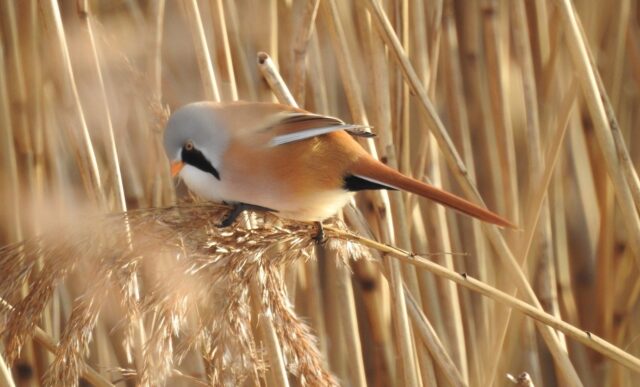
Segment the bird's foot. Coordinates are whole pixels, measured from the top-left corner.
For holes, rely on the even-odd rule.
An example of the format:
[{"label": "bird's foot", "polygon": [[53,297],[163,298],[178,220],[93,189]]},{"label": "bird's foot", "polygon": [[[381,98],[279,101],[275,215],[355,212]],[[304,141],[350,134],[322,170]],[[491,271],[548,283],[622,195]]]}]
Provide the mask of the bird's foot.
[{"label": "bird's foot", "polygon": [[316,222],[317,229],[317,233],[316,234],[313,238],[316,244],[319,245],[324,245],[327,241],[324,229],[322,222],[318,221],[319,222]]},{"label": "bird's foot", "polygon": [[237,219],[239,215],[243,212],[247,210],[263,212],[277,212],[273,210],[265,207],[256,205],[244,203],[234,203],[231,210],[223,220],[218,226],[222,228],[231,226]]}]

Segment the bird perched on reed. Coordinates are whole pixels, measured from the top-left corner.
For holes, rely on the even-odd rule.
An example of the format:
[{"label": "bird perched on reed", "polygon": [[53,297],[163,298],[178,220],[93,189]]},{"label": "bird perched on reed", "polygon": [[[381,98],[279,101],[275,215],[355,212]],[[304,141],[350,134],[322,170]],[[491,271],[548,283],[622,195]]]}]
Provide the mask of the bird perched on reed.
[{"label": "bird perched on reed", "polygon": [[285,105],[269,103],[235,102],[228,103],[196,102],[182,107],[173,113],[168,122],[164,136],[164,146],[171,163],[172,176],[179,175],[193,192],[204,199],[225,202],[232,205],[233,209],[220,226],[229,226],[244,209],[261,209],[276,212],[283,217],[296,220],[320,222],[338,212],[357,191],[386,189],[407,191],[429,199],[483,221],[506,227],[514,227],[509,221],[488,210],[450,193],[402,174],[371,157],[353,137],[370,137],[374,135],[361,126],[346,123],[336,118],[315,114]]}]

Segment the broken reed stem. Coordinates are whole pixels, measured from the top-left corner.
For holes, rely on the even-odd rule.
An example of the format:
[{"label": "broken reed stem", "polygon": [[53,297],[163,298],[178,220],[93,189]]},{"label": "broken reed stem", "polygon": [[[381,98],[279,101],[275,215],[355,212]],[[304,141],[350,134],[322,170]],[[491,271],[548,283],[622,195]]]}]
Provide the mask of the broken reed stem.
[{"label": "broken reed stem", "polygon": [[197,0],[185,0],[183,3],[186,13],[188,24],[190,27],[201,77],[206,99],[217,102],[221,101],[211,58],[198,5]]},{"label": "broken reed stem", "polygon": [[[114,385],[106,379],[89,365],[85,363],[84,364],[82,375],[87,381],[98,387],[114,387]],[[41,329],[42,328],[36,326],[33,332],[33,338],[51,353],[55,355],[58,351],[58,346],[54,340],[49,334]],[[0,297],[0,308],[6,310],[11,311],[15,308],[5,300]]]},{"label": "broken reed stem", "polygon": [[543,311],[539,308],[484,283],[464,273],[459,273],[437,264],[424,257],[415,254],[389,245],[384,244],[344,231],[327,226],[327,231],[331,232],[332,236],[343,239],[350,240],[392,256],[403,262],[407,262],[426,270],[438,276],[454,282],[459,285],[479,293],[515,310],[519,311],[551,329],[559,330],[574,339],[635,372],[640,373],[640,359],[634,356],[592,333],[578,328],[558,318]]},{"label": "broken reed stem", "polygon": [[257,56],[258,67],[271,88],[277,99],[282,102],[295,107],[299,107],[285,83],[270,56],[264,52],[259,52]]},{"label": "broken reed stem", "polygon": [[[477,202],[484,203],[477,189],[469,177],[468,173],[443,124],[440,120],[424,89],[385,14],[377,0],[361,0],[373,15],[380,34],[388,45],[394,57],[400,65],[406,78],[419,100],[423,116],[435,137],[438,141],[439,147],[454,175],[468,196],[473,197]],[[502,235],[495,226],[484,224],[483,228],[485,232],[509,271],[512,279],[524,294],[527,300],[533,303],[538,308],[543,309],[515,258]],[[556,334],[546,326],[539,324],[540,332],[568,382],[574,385],[582,384],[567,354],[563,349]]]},{"label": "broken reed stem", "polygon": [[[629,185],[634,183],[634,176],[625,176],[625,168],[620,166],[619,153],[616,149],[616,141],[612,135],[610,121],[602,99],[603,95],[600,91],[594,68],[591,63],[586,43],[581,32],[578,20],[570,0],[558,0],[561,14],[567,36],[565,41],[569,48],[571,60],[575,67],[577,77],[585,98],[594,126],[594,131],[604,158],[606,168],[613,185],[617,200],[621,208],[620,215],[623,219],[626,227],[631,249],[633,250],[637,265],[640,269],[640,217],[638,213],[640,202],[635,204]],[[618,146],[625,146],[618,141]]]}]

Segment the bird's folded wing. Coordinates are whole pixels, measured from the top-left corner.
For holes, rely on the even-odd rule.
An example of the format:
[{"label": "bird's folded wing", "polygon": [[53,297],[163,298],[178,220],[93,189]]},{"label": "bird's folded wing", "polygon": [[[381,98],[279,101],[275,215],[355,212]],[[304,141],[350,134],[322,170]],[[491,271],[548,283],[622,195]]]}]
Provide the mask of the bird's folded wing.
[{"label": "bird's folded wing", "polygon": [[307,113],[293,112],[287,112],[278,117],[278,120],[264,130],[274,133],[274,135],[269,142],[269,146],[273,147],[307,139],[342,130],[346,131],[354,136],[367,137],[374,137],[373,133],[367,131],[365,126],[351,124],[347,124],[337,118]]}]

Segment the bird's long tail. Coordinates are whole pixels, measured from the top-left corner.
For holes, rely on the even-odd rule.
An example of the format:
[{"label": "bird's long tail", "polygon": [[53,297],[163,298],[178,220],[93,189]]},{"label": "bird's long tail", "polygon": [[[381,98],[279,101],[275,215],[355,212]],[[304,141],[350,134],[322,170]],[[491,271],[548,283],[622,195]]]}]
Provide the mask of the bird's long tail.
[{"label": "bird's long tail", "polygon": [[515,225],[497,214],[455,195],[431,185],[406,176],[395,170],[369,157],[365,156],[358,160],[351,172],[356,176],[372,182],[380,184],[389,188],[404,190],[424,197],[480,220],[500,226],[511,228],[517,228]]}]

